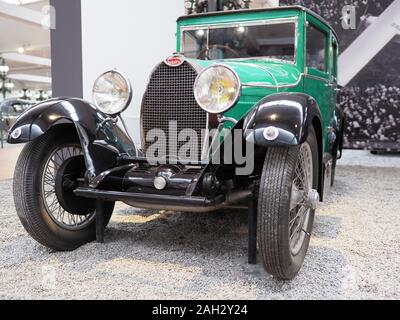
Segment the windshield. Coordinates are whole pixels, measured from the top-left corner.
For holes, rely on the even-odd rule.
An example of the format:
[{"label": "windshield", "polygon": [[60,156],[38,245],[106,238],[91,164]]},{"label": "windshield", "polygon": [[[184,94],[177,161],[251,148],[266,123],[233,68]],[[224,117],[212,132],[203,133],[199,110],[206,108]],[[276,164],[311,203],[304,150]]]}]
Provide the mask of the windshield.
[{"label": "windshield", "polygon": [[245,25],[225,27],[211,27],[187,29],[183,31],[182,38],[182,51],[186,57],[191,58],[205,60],[235,59],[240,58],[253,58],[260,57],[295,62],[296,34],[296,24],[292,22],[280,23],[258,25]]}]

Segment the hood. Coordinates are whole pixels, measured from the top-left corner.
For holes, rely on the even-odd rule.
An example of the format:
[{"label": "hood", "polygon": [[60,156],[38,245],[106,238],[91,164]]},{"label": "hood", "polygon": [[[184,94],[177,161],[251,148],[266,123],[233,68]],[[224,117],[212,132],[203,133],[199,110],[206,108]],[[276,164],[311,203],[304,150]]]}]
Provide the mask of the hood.
[{"label": "hood", "polygon": [[[201,68],[206,68],[214,64],[223,64],[230,67],[237,73],[241,80],[242,84],[242,90],[240,99],[237,104],[223,115],[227,118],[235,119],[239,123],[252,109],[258,102],[267,96],[283,92],[298,90],[297,86],[302,85],[302,70],[293,64],[277,61],[256,59],[240,60],[230,60],[208,61],[195,60],[187,59],[191,62]],[[227,121],[224,126],[228,129],[232,129],[235,125],[235,122]]]},{"label": "hood", "polygon": [[239,76],[243,85],[252,84],[258,84],[266,86],[276,87],[296,84],[301,79],[301,73],[299,69],[296,65],[288,63],[269,60],[243,60],[239,61],[229,60],[222,60],[208,61],[187,59],[197,65],[198,65],[203,69],[215,64],[222,64],[231,67]]}]

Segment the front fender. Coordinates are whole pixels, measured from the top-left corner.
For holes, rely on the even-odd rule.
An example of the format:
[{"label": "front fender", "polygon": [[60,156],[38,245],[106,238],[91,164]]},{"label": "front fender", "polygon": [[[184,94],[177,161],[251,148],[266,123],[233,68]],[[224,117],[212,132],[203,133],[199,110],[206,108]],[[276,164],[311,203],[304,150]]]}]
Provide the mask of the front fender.
[{"label": "front fender", "polygon": [[[316,116],[320,122],[317,123],[322,123],[321,113],[315,100],[308,95],[295,93],[281,93],[268,96],[259,102],[246,117],[244,123],[244,135],[246,140],[254,143],[259,146],[294,146],[302,144],[307,140],[309,129]],[[269,127],[274,127],[279,130],[279,134],[275,140],[271,141],[266,139],[264,135],[265,129]],[[322,132],[322,128],[316,128],[316,131]]]},{"label": "front fender", "polygon": [[122,154],[133,156],[137,155],[136,147],[127,134],[106,115],[87,102],[80,99],[72,98],[59,98],[50,100],[37,104],[21,115],[11,129],[7,139],[10,144],[24,143],[34,140],[53,128],[65,124],[73,124],[79,137],[89,174],[91,178],[114,166],[118,156]]}]

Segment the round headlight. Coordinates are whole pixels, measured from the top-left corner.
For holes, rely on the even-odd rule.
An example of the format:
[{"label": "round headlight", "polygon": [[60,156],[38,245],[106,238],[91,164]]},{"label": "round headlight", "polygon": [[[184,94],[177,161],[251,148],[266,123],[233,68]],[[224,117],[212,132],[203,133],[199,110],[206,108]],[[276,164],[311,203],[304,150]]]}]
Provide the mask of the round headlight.
[{"label": "round headlight", "polygon": [[129,81],[124,75],[117,71],[113,70],[105,73],[98,77],[94,84],[93,91],[93,100],[97,108],[104,113],[110,115],[115,115],[119,114],[125,110],[129,105],[132,99],[132,90],[131,85]]},{"label": "round headlight", "polygon": [[215,114],[225,112],[235,105],[240,96],[241,90],[241,81],[235,72],[230,68],[224,65],[214,65],[202,71],[198,76],[195,82],[194,89],[195,98],[200,107],[206,111]]}]

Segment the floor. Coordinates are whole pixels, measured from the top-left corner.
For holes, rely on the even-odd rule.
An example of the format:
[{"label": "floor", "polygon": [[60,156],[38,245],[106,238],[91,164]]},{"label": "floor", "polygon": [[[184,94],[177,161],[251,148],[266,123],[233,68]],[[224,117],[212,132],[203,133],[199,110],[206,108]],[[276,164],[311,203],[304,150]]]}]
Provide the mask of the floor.
[{"label": "floor", "polygon": [[15,166],[19,155],[23,147],[22,145],[14,145],[4,144],[4,148],[2,150],[0,147],[0,180],[12,179],[14,171]]},{"label": "floor", "polygon": [[[296,279],[290,282],[278,281],[266,274],[261,265],[251,266],[246,263],[247,217],[244,212],[234,211],[217,214],[192,214],[139,210],[119,204],[107,231],[105,244],[90,243],[73,252],[56,253],[45,248],[33,241],[22,227],[16,215],[11,194],[12,180],[0,180],[0,299],[219,299],[400,299],[400,201],[400,157],[372,156],[368,153],[347,151],[337,173],[337,182],[324,203],[318,210],[309,252],[302,270]],[[12,176],[12,170],[1,169],[3,176]],[[14,161],[18,150],[11,147],[10,152]]]}]

